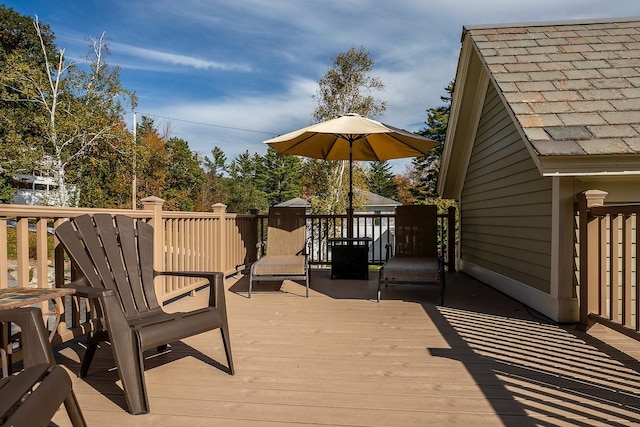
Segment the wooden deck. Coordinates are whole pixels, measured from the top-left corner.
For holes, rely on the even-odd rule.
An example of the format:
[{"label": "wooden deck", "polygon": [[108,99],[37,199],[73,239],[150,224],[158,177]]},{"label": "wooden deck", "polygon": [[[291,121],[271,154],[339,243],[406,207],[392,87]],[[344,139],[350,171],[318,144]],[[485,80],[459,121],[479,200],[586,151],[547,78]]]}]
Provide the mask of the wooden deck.
[{"label": "wooden deck", "polygon": [[[227,280],[232,349],[237,371],[236,376],[227,375],[219,331],[210,332],[174,344],[170,352],[147,359],[146,379],[152,413],[133,417],[124,410],[124,398],[108,348],[99,350],[86,382],[75,377],[82,347],[77,343],[55,348],[58,361],[73,372],[74,388],[89,426],[402,426],[451,425],[472,426],[544,426],[589,425],[626,426],[640,423],[640,344],[597,326],[587,336],[570,325],[556,325],[526,307],[460,273],[448,274],[445,306],[437,306],[438,293],[436,288],[404,286],[387,290],[380,305],[374,302],[377,275],[373,271],[369,281],[330,280],[328,271],[313,271],[310,298],[305,299],[303,286],[287,281],[280,292],[257,293],[250,299],[236,292],[247,289],[247,278]],[[172,304],[171,309],[192,308],[205,302],[207,290]],[[70,425],[63,408],[53,420],[58,426]]]}]

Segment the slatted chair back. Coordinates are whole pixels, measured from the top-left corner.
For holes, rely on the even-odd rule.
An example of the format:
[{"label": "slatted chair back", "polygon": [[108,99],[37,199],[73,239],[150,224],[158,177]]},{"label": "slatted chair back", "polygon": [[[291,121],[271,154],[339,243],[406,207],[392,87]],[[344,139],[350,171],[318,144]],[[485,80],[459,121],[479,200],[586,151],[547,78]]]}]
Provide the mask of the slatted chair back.
[{"label": "slatted chair back", "polygon": [[305,208],[285,207],[270,207],[269,212],[267,239],[267,248],[266,253],[269,255],[304,255],[306,242],[306,215]]},{"label": "slatted chair back", "polygon": [[395,231],[396,235],[396,249],[395,256],[404,257],[433,257],[438,256],[437,223],[437,205],[408,205],[396,207]]},{"label": "slatted chair back", "polygon": [[153,228],[143,220],[121,215],[113,217],[109,214],[96,214],[92,216],[82,216],[60,226],[59,233],[71,232],[72,226],[77,239],[65,239],[65,246],[77,267],[93,288],[112,289],[119,296],[125,316],[129,318],[161,310],[155,293],[153,267]]}]

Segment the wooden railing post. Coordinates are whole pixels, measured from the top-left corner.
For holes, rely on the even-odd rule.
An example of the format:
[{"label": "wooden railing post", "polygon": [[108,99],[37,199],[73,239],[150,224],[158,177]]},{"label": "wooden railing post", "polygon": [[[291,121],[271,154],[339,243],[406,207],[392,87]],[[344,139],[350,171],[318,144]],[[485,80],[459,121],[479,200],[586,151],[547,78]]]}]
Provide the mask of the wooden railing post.
[{"label": "wooden railing post", "polygon": [[[162,215],[162,209],[164,202],[164,200],[154,196],[149,196],[141,200],[144,210],[153,212],[152,213],[149,223],[153,228],[154,232],[154,243],[153,254],[154,264],[153,268],[156,270],[161,271],[165,269],[164,250],[165,243],[164,234],[164,225]],[[164,282],[162,277],[157,277],[154,283],[156,290],[156,294],[160,299],[164,293],[162,287]]]},{"label": "wooden railing post", "polygon": [[456,248],[457,244],[456,239],[456,206],[449,206],[447,212],[447,265],[447,271],[452,272],[456,272]]},{"label": "wooden railing post", "polygon": [[600,276],[599,272],[600,264],[600,258],[599,220],[590,214],[589,210],[591,207],[604,205],[604,199],[608,193],[600,190],[588,190],[577,195],[578,202],[579,222],[579,244],[580,290],[580,325],[586,330],[595,323],[589,319],[589,314],[598,311],[598,295]]},{"label": "wooden railing post", "polygon": [[28,228],[28,217],[16,217],[16,231],[17,271],[17,276],[18,286],[25,287],[29,287],[29,270],[30,272],[28,237],[29,233]]},{"label": "wooden railing post", "polygon": [[218,218],[214,226],[215,232],[215,249],[213,252],[212,256],[214,260],[214,267],[215,271],[226,271],[225,268],[227,261],[226,257],[228,252],[226,249],[227,247],[226,228],[226,210],[227,206],[221,203],[212,204],[212,212]]},{"label": "wooden railing post", "polygon": [[4,272],[8,272],[8,251],[7,242],[8,238],[7,234],[7,222],[6,218],[0,218],[0,272],[2,272],[0,275],[0,289],[8,288],[8,274]]},{"label": "wooden railing post", "polygon": [[263,222],[258,220],[259,209],[255,207],[249,208],[249,213],[253,216],[254,226],[253,230],[256,232],[250,236],[253,238],[255,235],[254,241],[248,242],[247,246],[247,252],[251,249],[256,248],[255,253],[251,253],[248,258],[249,262],[253,262],[258,260],[260,256],[260,245],[262,240],[263,232]]}]

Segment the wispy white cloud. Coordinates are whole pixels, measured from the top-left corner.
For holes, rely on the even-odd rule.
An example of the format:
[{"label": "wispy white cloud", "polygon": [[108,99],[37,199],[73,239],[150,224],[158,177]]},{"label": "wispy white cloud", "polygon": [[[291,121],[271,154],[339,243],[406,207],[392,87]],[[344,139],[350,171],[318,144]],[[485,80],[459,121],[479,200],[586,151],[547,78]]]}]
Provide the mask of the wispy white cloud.
[{"label": "wispy white cloud", "polygon": [[251,72],[251,67],[246,64],[213,61],[182,54],[177,54],[139,47],[118,43],[111,43],[111,50],[117,50],[119,53],[139,58],[139,59],[182,66],[190,67],[202,70],[214,69],[215,70],[234,71]]},{"label": "wispy white cloud", "polygon": [[300,113],[314,110],[314,102],[311,98],[317,87],[316,81],[305,79],[293,80],[285,92],[274,95],[260,95],[235,97],[201,102],[191,102],[153,107],[141,105],[140,110],[143,114],[148,113],[159,123],[170,122],[174,136],[187,140],[192,150],[204,155],[209,153],[215,145],[226,151],[227,157],[231,159],[246,151],[264,153],[267,147],[262,141],[296,128],[309,125],[311,119],[310,115]]}]

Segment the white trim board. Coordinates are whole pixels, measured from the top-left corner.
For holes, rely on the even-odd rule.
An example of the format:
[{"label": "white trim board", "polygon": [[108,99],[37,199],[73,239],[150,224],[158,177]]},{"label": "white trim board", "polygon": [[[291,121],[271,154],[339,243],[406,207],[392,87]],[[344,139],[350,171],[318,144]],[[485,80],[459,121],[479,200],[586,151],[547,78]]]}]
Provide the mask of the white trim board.
[{"label": "white trim board", "polygon": [[573,323],[578,322],[579,318],[578,298],[564,298],[560,299],[510,278],[460,258],[459,263],[461,271],[475,278],[543,314],[556,322],[565,323]]}]

